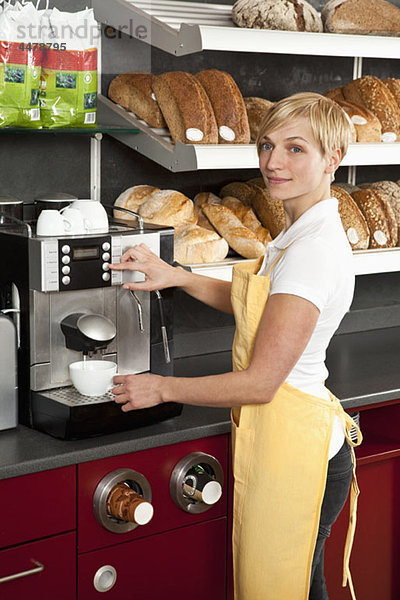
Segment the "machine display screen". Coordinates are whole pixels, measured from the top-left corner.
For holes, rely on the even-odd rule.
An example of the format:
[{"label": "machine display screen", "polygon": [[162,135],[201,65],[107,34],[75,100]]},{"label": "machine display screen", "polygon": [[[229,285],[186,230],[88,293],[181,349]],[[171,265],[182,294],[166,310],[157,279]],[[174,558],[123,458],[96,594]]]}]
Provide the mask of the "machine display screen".
[{"label": "machine display screen", "polygon": [[84,247],[76,247],[72,249],[72,261],[86,260],[95,259],[99,259],[100,253],[100,246],[86,246]]}]

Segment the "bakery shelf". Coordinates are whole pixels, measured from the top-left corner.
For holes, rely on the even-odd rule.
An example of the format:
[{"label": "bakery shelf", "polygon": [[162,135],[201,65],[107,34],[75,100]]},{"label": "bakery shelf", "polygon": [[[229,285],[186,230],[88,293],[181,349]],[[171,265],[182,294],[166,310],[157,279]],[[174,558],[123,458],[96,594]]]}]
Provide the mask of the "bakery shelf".
[{"label": "bakery shelf", "polygon": [[177,56],[185,55],[205,50],[232,51],[266,53],[338,56],[400,59],[400,48],[399,39],[395,37],[373,36],[248,29],[236,27],[231,19],[231,5],[226,5],[164,0],[140,0],[133,2],[126,0],[93,0],[95,18],[101,22],[136,38]]},{"label": "bakery shelf", "polygon": [[[111,125],[108,134],[168,169],[174,172],[217,169],[241,169],[258,168],[258,159],[255,144],[198,145],[177,143],[173,144],[167,129],[155,129],[148,126],[145,122],[104,96],[98,95],[98,109],[100,118]],[[400,143],[355,144],[350,145],[348,153],[342,163],[343,166],[372,165],[383,164],[388,165],[400,163]],[[125,132],[130,130],[139,132],[134,135]]]},{"label": "bakery shelf", "polygon": [[[355,265],[355,271],[356,275],[361,275],[400,271],[400,248],[383,249],[358,251],[353,252],[353,256]],[[192,271],[198,274],[215,278],[227,281],[231,281],[232,277],[232,269],[235,264],[245,262],[252,262],[245,259],[236,259],[228,258],[221,262],[191,265]]]}]

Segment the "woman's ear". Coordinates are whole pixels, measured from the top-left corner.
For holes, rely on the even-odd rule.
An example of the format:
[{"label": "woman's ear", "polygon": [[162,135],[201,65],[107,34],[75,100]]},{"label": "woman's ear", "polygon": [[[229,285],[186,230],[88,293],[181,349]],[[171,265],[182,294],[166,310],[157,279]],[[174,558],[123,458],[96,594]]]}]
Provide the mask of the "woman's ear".
[{"label": "woman's ear", "polygon": [[329,154],[331,155],[328,155],[327,166],[325,170],[326,173],[333,175],[339,166],[342,158],[340,149],[336,149]]}]

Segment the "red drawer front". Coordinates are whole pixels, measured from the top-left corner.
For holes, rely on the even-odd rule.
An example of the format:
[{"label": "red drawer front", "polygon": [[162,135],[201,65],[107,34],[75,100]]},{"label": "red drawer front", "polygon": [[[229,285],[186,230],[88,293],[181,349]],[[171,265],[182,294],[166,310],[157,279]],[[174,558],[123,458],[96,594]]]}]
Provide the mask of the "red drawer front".
[{"label": "red drawer front", "polygon": [[76,517],[75,501],[76,489],[75,466],[71,466],[4,480],[0,481],[0,548],[15,545],[26,541],[40,538],[75,529]]},{"label": "red drawer front", "polygon": [[[186,513],[174,504],[169,494],[169,482],[173,468],[180,459],[191,452],[201,451],[216,457],[221,464],[226,478],[227,468],[228,435],[222,435],[206,438],[119,456],[78,465],[78,518],[79,522],[78,545],[79,552],[86,552],[94,549],[119,543],[207,520],[213,519],[226,515],[227,506],[226,480],[222,497],[217,504],[205,512],[197,515]],[[147,525],[138,527],[131,532],[119,534],[110,532],[98,524],[93,512],[93,496],[98,483],[107,473],[120,468],[134,469],[146,477],[151,485],[154,514],[152,521]]]},{"label": "red drawer front", "polygon": [[14,548],[0,551],[0,580],[5,577],[37,568],[34,561],[45,567],[41,572],[33,574],[0,584],[0,600],[21,600],[25,598],[32,600],[45,600],[49,599],[66,600],[76,600],[76,563],[75,559],[76,547],[75,533],[69,533],[44,540],[30,543]]},{"label": "red drawer front", "polygon": [[[188,598],[192,600],[221,600],[225,598],[226,565],[225,552],[226,530],[226,517],[216,520],[137,540],[128,543],[82,555],[78,558],[78,600],[90,600],[105,597],[110,600],[125,598],[139,598],[149,600]],[[114,586],[104,594],[96,590],[93,583],[94,577],[98,569],[106,565],[110,565],[115,568],[117,577]]]}]

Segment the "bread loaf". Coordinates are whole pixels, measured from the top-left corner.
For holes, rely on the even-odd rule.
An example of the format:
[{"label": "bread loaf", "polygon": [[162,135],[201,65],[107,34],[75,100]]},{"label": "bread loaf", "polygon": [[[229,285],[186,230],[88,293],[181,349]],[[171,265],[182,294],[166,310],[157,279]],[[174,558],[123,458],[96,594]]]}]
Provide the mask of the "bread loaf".
[{"label": "bread loaf", "polygon": [[205,204],[202,210],[221,236],[225,238],[231,248],[240,255],[246,258],[257,258],[263,255],[266,247],[260,242],[255,234],[247,228],[243,226],[241,222],[233,213],[230,209],[222,205]]},{"label": "bread loaf", "polygon": [[322,19],[324,26],[324,31],[329,32],[336,33],[382,35],[400,35],[400,9],[395,6],[391,3],[384,0],[329,0],[322,9]]},{"label": "bread loaf", "polygon": [[363,106],[353,104],[345,100],[336,99],[337,104],[339,104],[349,117],[353,126],[354,126],[356,133],[356,141],[361,143],[374,142],[380,142],[382,134],[382,127],[378,118],[369,110]]},{"label": "bread loaf", "polygon": [[341,86],[332,89],[325,93],[324,92],[324,96],[336,101],[337,100],[343,100],[345,99],[343,93],[343,86]]},{"label": "bread loaf", "polygon": [[173,142],[179,141],[183,143],[198,144],[218,144],[218,131],[213,110],[208,97],[204,89],[197,78],[189,73],[178,71],[164,73],[155,77],[152,84],[152,88],[169,129]]},{"label": "bread loaf", "polygon": [[323,32],[321,16],[309,3],[304,0],[237,0],[232,7],[232,19],[234,23],[240,27],[262,29]]},{"label": "bread loaf", "polygon": [[198,226],[208,230],[216,232],[216,230],[205,215],[202,209],[202,208],[199,207],[195,205],[195,210],[197,217],[197,224]]},{"label": "bread loaf", "polygon": [[152,88],[153,74],[144,72],[131,72],[119,75],[111,81],[108,92],[109,98],[124,108],[132,112],[151,126],[157,128],[165,128],[166,124],[157,101],[154,96]]},{"label": "bread loaf", "polygon": [[379,191],[385,198],[389,203],[393,211],[396,221],[398,229],[398,238],[397,245],[399,245],[400,235],[400,188],[395,182],[387,180],[375,182],[372,183],[360,184],[361,189],[371,189]]},{"label": "bread loaf", "polygon": [[161,225],[176,227],[181,227],[191,224],[196,224],[197,218],[195,214],[193,202],[183,194],[174,190],[161,190],[152,194],[139,208],[139,213],[143,218],[145,222]]},{"label": "bread loaf", "polygon": [[220,191],[219,195],[222,199],[226,196],[232,196],[239,199],[242,203],[248,206],[252,205],[252,199],[254,194],[254,190],[251,186],[244,182],[231,182],[223,187]]},{"label": "bread loaf", "polygon": [[352,196],[366,219],[370,233],[370,239],[369,248],[383,248],[396,246],[397,242],[397,225],[393,211],[388,201],[377,190],[367,189],[361,189],[353,192]]},{"label": "bread loaf", "polygon": [[270,232],[273,239],[285,228],[285,216],[282,202],[272,200],[262,178],[257,178],[252,180],[251,186],[253,187],[254,193],[252,200],[252,206],[256,214],[265,228]]},{"label": "bread loaf", "polygon": [[225,239],[221,238],[218,233],[203,228],[196,225],[192,225],[183,229],[175,234],[174,239],[174,256],[175,260],[184,265],[215,262],[223,260],[228,255],[229,246]]},{"label": "bread loaf", "polygon": [[[161,191],[158,188],[148,185],[138,185],[129,188],[120,194],[114,203],[114,207],[119,207],[127,209],[137,213],[141,205],[155,192]],[[122,211],[114,210],[114,218],[121,220],[131,221],[135,222],[137,221],[136,217],[130,215]]]},{"label": "bread loaf", "polygon": [[211,192],[200,192],[194,197],[194,201],[195,205],[201,208],[203,205],[208,203],[219,204],[221,203],[221,198]]},{"label": "bread loaf", "polygon": [[396,101],[398,106],[400,107],[400,79],[392,78],[387,78],[382,80],[383,82],[389,89]]},{"label": "bread loaf", "polygon": [[349,193],[339,186],[336,185],[331,187],[331,195],[338,199],[338,209],[342,224],[350,244],[353,250],[361,250],[369,248],[370,236],[369,229],[365,218],[354,200]]},{"label": "bread loaf", "polygon": [[215,69],[211,69],[201,71],[195,75],[207,93],[207,94],[213,109],[218,128],[218,142],[226,144],[229,143],[239,143],[248,144],[250,141],[250,133],[247,114],[242,95],[232,76],[226,72]]},{"label": "bread loaf", "polygon": [[351,184],[344,182],[335,182],[334,188],[340,188],[347,192],[347,193],[351,195],[352,192],[358,189],[361,189],[356,185]]},{"label": "bread loaf", "polygon": [[251,207],[244,205],[239,199],[229,196],[227,196],[223,199],[222,204],[227,207],[239,218],[243,225],[255,233],[258,239],[265,245],[272,240],[272,238],[268,230],[262,226],[261,222],[259,221]]},{"label": "bread loaf", "polygon": [[367,75],[352,81],[343,87],[345,99],[355,104],[364,106],[372,112],[379,120],[382,126],[382,141],[393,142],[400,136],[400,110],[392,94],[386,85],[376,77]]},{"label": "bread loaf", "polygon": [[263,98],[255,97],[247,97],[243,99],[245,104],[249,124],[250,132],[251,139],[255,141],[257,138],[258,132],[262,121],[265,115],[268,110],[274,103],[270,101]]}]

